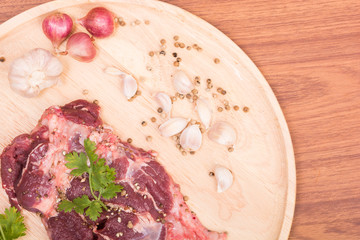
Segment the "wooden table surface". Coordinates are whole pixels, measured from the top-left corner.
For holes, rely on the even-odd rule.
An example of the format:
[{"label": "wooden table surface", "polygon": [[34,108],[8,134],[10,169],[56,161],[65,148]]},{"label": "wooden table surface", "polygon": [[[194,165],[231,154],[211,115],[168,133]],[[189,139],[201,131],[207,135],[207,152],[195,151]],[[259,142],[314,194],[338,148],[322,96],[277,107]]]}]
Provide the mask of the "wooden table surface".
[{"label": "wooden table surface", "polygon": [[[360,239],[360,28],[360,1],[356,0],[221,0],[165,0],[168,2],[185,9],[206,20],[221,30],[240,46],[256,64],[270,84],[280,103],[288,123],[294,146],[297,171],[297,194],[295,214],[290,239],[314,239],[319,240]],[[0,0],[0,24],[19,13],[50,0]]]}]

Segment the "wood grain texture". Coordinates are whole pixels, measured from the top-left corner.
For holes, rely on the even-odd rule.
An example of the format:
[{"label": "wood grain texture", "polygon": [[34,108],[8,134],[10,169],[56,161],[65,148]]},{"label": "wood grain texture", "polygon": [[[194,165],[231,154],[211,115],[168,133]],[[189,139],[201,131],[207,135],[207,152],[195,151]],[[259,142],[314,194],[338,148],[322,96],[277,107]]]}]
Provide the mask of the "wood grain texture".
[{"label": "wood grain texture", "polygon": [[[64,104],[75,99],[84,98],[90,100],[97,99],[102,108],[101,115],[105,123],[109,124],[122,139],[133,138],[135,146],[145,149],[152,149],[159,152],[158,160],[181,187],[182,193],[190,197],[188,204],[207,228],[221,232],[228,231],[228,240],[247,239],[288,239],[294,210],[296,180],[294,155],[290,136],[283,114],[277,101],[267,82],[253,63],[228,37],[206,22],[182,9],[162,2],[149,0],[91,0],[65,0],[50,2],[27,11],[0,25],[0,55],[7,59],[0,66],[0,88],[2,114],[0,120],[6,131],[0,131],[0,147],[5,147],[13,137],[23,132],[28,132],[36,123],[43,110],[54,104]],[[9,88],[7,76],[10,65],[14,60],[29,50],[37,47],[51,49],[51,43],[42,33],[41,22],[44,16],[54,11],[64,12],[76,19],[85,15],[90,9],[100,5],[110,9],[117,15],[123,17],[127,24],[123,27],[119,26],[111,37],[104,39],[96,39],[95,43],[98,53],[94,61],[85,64],[63,55],[58,56],[64,67],[61,83],[31,99],[19,97]],[[175,95],[171,77],[180,68],[193,80],[198,75],[202,80],[201,86],[197,87],[200,96],[208,99],[213,111],[226,100],[232,105],[248,106],[251,112],[235,111],[213,112],[212,121],[225,121],[234,126],[238,134],[233,151],[229,152],[225,146],[220,146],[213,142],[204,133],[202,147],[193,155],[183,156],[173,141],[159,135],[158,124],[165,122],[162,116],[157,123],[144,127],[139,124],[157,114],[153,96],[157,91],[164,91],[171,96]],[[127,101],[121,92],[121,85],[118,77],[104,74],[104,69],[108,66],[115,66],[131,74],[137,79],[142,95],[131,102]],[[208,175],[218,164],[231,169],[234,179],[231,189],[221,194],[216,193],[215,180]],[[46,233],[37,215],[24,211],[28,232],[24,239],[47,239]],[[171,116],[189,118],[198,120],[194,104],[185,99],[174,102]],[[202,51],[175,47],[173,38],[176,34],[181,37],[179,41],[187,45],[200,44]],[[161,37],[167,40],[166,55],[159,54]],[[0,210],[8,205],[4,191],[0,190]],[[176,52],[182,60],[179,68],[174,67],[172,52]],[[212,97],[218,86],[228,90],[225,96]],[[211,93],[206,91],[206,79],[211,79],[214,86]],[[152,142],[146,141],[146,134],[155,137]],[[213,63],[216,57],[222,59],[220,64]],[[149,51],[156,51],[156,56],[149,57]],[[75,31],[82,31],[82,27],[76,24]],[[88,90],[89,94],[83,95],[84,89]],[[55,198],[51,204],[56,205]],[[59,150],[60,157],[63,149]]]},{"label": "wood grain texture", "polygon": [[[360,174],[360,145],[360,109],[357,105],[360,101],[360,2],[355,0],[312,0],[306,1],[288,0],[284,1],[248,0],[235,1],[227,0],[208,1],[202,0],[173,0],[168,2],[183,8],[201,17],[222,31],[239,45],[257,65],[269,82],[281,105],[288,123],[294,145],[297,169],[297,200],[293,225],[289,239],[357,239],[360,234]],[[0,4],[0,21],[4,21],[26,9],[47,1],[41,0],[3,0]]]}]

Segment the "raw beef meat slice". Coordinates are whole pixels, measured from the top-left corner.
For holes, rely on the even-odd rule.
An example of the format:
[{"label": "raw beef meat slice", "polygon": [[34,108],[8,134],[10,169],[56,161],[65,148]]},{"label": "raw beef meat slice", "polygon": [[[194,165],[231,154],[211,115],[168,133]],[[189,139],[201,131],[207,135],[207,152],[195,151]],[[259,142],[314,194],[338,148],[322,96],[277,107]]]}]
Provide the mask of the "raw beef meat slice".
[{"label": "raw beef meat slice", "polygon": [[[109,127],[103,126],[99,114],[99,106],[84,100],[78,100],[61,107],[55,106],[51,107],[45,111],[34,130],[29,134],[24,134],[15,138],[10,145],[5,148],[1,156],[1,175],[3,187],[8,195],[11,204],[18,208],[22,207],[30,211],[39,213],[48,232],[50,239],[57,240],[107,240],[111,239],[156,240],[206,240],[226,239],[226,234],[214,232],[206,229],[189,209],[184,201],[179,187],[156,160],[156,153],[136,148],[118,138]],[[70,170],[65,165],[65,154],[73,151],[84,152],[83,141],[87,138],[97,143],[96,153],[102,158],[106,159],[106,163],[117,170],[116,183],[121,185],[125,188],[113,199],[105,201],[109,208],[94,222],[87,217],[74,212],[66,213],[57,211],[57,205],[63,199],[72,200],[85,194],[92,198],[87,177],[75,178],[70,175]]]}]

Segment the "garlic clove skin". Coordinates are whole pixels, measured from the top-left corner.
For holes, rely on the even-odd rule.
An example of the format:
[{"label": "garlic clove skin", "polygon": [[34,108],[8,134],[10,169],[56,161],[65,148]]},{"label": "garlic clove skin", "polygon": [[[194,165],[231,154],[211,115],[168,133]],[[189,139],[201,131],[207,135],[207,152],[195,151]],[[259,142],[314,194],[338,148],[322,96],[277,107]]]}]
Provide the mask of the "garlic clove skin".
[{"label": "garlic clove skin", "polygon": [[189,119],[181,118],[171,118],[159,126],[159,131],[160,129],[160,134],[165,137],[169,137],[177,134],[181,132],[187,125],[190,120]]},{"label": "garlic clove skin", "polygon": [[183,71],[179,71],[175,73],[173,77],[173,81],[174,87],[177,92],[181,94],[186,94],[191,92],[194,88],[193,84],[188,77]]},{"label": "garlic clove skin", "polygon": [[14,91],[21,95],[25,97],[33,97],[38,96],[42,89],[48,88],[58,83],[61,74],[63,70],[63,66],[59,60],[48,51],[44,49],[39,48],[31,50],[22,57],[15,60],[10,67],[8,75],[10,86]]},{"label": "garlic clove skin", "polygon": [[230,170],[226,168],[221,166],[217,166],[214,171],[217,182],[217,192],[220,193],[224,192],[225,191],[229,188],[230,188],[233,182],[233,176]]},{"label": "garlic clove skin", "polygon": [[181,134],[180,137],[180,145],[185,149],[190,149],[194,151],[198,150],[200,148],[202,141],[202,135],[200,130],[199,125],[195,124],[196,125],[191,125],[186,128],[185,129]]},{"label": "garlic clove skin", "polygon": [[121,76],[123,79],[123,92],[126,97],[128,100],[132,98],[136,93],[138,88],[136,80],[130,75],[126,74],[125,74]]},{"label": "garlic clove skin", "polygon": [[107,74],[115,76],[120,76],[120,78],[124,81],[122,82],[123,88],[123,92],[126,97],[128,100],[130,99],[136,94],[138,87],[136,79],[132,76],[122,71],[117,68],[111,66],[104,68],[104,72]]},{"label": "garlic clove skin", "polygon": [[221,122],[216,122],[210,129],[208,133],[208,136],[210,140],[215,142],[219,144],[230,146],[235,144],[237,138],[237,134],[236,131],[233,126],[226,122],[225,122],[219,121]]},{"label": "garlic clove skin", "polygon": [[196,109],[199,116],[200,120],[206,129],[208,129],[210,126],[213,112],[207,99],[201,97],[197,100],[196,105]]},{"label": "garlic clove skin", "polygon": [[158,92],[154,97],[159,106],[163,109],[163,112],[168,113],[171,111],[172,107],[172,102],[169,96],[166,94],[162,92]]}]

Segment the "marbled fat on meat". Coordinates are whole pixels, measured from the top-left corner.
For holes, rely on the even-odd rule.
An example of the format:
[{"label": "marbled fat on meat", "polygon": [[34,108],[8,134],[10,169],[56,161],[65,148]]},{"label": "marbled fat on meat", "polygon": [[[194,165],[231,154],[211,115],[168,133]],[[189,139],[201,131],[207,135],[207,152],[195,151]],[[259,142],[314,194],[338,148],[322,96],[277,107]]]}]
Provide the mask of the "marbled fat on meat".
[{"label": "marbled fat on meat", "polygon": [[[23,208],[30,211],[39,213],[46,228],[50,239],[57,240],[104,240],[115,239],[138,240],[226,240],[226,234],[214,232],[206,229],[189,209],[184,201],[179,187],[156,160],[155,154],[135,147],[119,139],[110,128],[102,125],[102,121],[99,115],[100,106],[83,100],[78,100],[61,107],[55,106],[51,107],[45,111],[34,130],[29,134],[24,134],[17,137],[5,148],[1,156],[1,171],[2,185],[9,197],[10,203],[19,209]],[[110,210],[102,212],[100,217],[95,221],[73,211],[69,213],[58,212],[57,205],[61,200],[66,199],[72,200],[83,195],[88,195],[92,200],[87,174],[77,178],[70,176],[70,170],[66,167],[64,153],[75,151],[84,152],[83,141],[87,138],[97,143],[96,153],[105,160],[108,165],[116,169],[116,183],[121,185],[125,188],[114,198],[109,200],[102,199]]]}]

